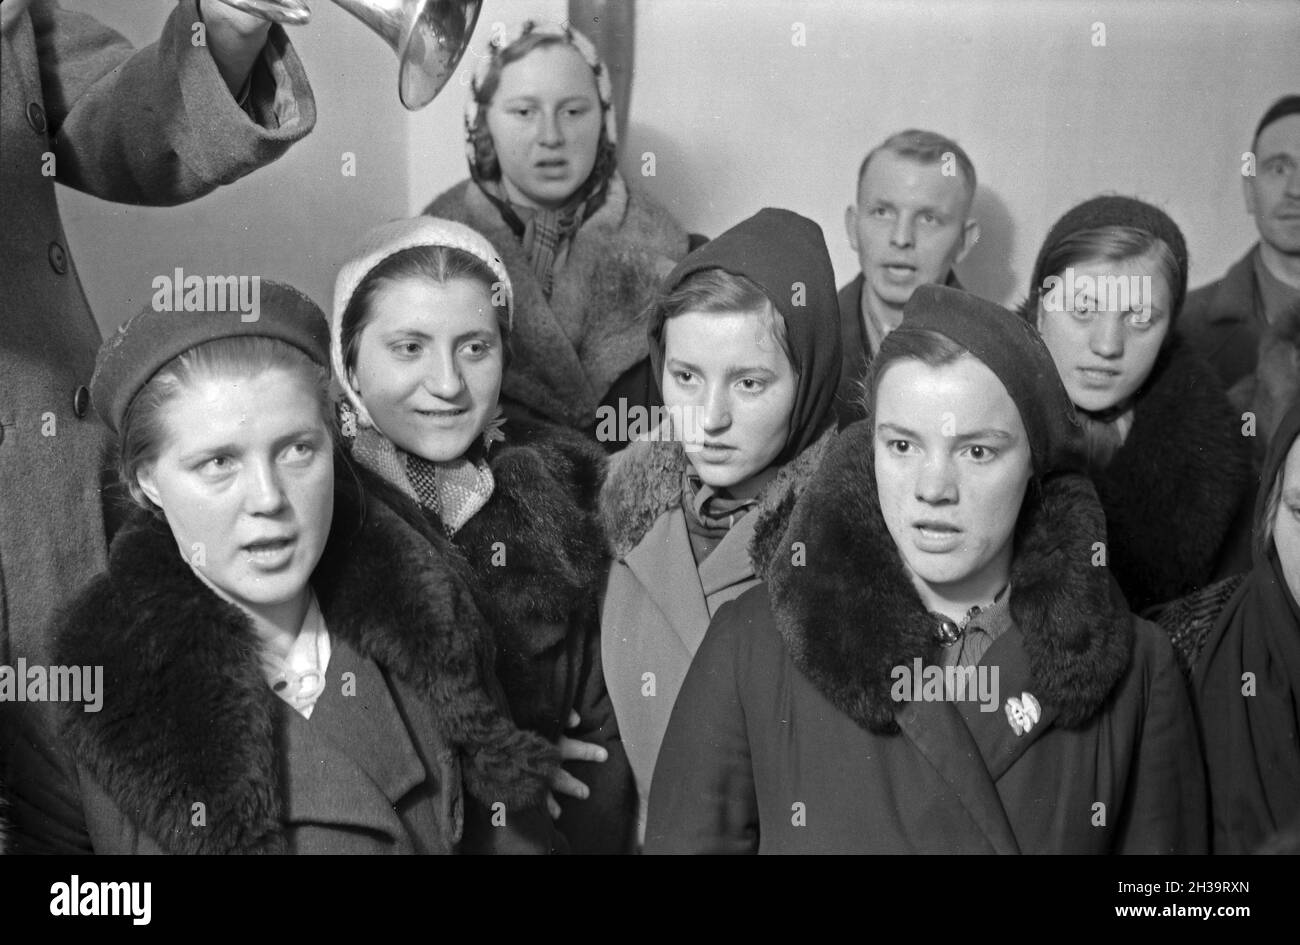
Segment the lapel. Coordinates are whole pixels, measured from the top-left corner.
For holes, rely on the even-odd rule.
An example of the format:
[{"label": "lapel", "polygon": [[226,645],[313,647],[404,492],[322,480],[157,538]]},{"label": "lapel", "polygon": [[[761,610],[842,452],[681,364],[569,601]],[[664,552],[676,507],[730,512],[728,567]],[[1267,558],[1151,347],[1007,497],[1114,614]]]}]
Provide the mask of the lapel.
[{"label": "lapel", "polygon": [[[999,701],[992,711],[983,711],[980,701],[972,699],[955,703],[958,711],[979,749],[991,779],[995,782],[1024,754],[1027,749],[1050,729],[1055,721],[1056,709],[1036,691],[1019,629],[1011,627],[996,640],[980,661],[980,666],[998,667],[998,685],[993,695]],[[1008,698],[1017,697],[1028,691],[1039,702],[1041,713],[1039,721],[1026,733],[1017,736],[1008,719],[1005,709]]]},{"label": "lapel", "polygon": [[710,601],[714,595],[755,578],[755,569],[750,557],[749,548],[755,529],[757,509],[752,509],[732,526],[719,544],[698,569],[699,579],[706,602]]},{"label": "lapel", "polygon": [[981,759],[981,750],[952,702],[904,702],[895,715],[899,728],[956,793],[967,813],[987,838],[997,854],[1015,854],[1020,852],[992,775]]},{"label": "lapel", "polygon": [[659,517],[624,560],[647,594],[663,614],[689,653],[694,655],[703,639],[710,620],[709,611],[690,545],[684,514],[679,507],[670,509]]},{"label": "lapel", "polygon": [[[338,639],[332,646],[325,688],[308,720],[279,699],[277,724],[283,738],[285,791],[285,819],[289,825],[309,823],[357,826],[400,838],[406,830],[394,811],[398,802],[425,780],[427,775],[386,680],[373,660],[361,657],[351,645]],[[354,673],[355,695],[343,694],[343,674]]]}]

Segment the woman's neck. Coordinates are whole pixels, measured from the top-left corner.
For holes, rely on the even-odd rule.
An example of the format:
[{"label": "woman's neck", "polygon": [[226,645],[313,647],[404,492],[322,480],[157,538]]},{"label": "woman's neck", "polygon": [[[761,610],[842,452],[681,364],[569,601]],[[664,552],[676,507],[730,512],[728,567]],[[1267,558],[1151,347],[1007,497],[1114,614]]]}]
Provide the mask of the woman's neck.
[{"label": "woman's neck", "polygon": [[940,614],[960,624],[973,607],[986,608],[994,602],[1008,585],[1010,568],[1010,548],[1005,556],[990,563],[979,573],[960,581],[940,584],[927,582],[913,573],[911,578],[924,606],[928,611]]}]

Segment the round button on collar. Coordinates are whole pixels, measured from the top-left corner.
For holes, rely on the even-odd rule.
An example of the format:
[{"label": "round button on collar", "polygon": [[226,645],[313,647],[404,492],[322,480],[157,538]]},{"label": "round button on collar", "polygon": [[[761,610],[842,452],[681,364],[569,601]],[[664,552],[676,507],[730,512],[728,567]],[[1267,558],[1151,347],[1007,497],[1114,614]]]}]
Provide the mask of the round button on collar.
[{"label": "round button on collar", "polygon": [[89,411],[91,399],[89,390],[85,385],[78,386],[74,394],[73,403],[73,409],[74,413],[78,419],[84,419]]},{"label": "round button on collar", "polygon": [[68,254],[64,247],[57,241],[52,241],[48,247],[48,260],[53,270],[60,275],[66,274],[68,269]]},{"label": "round button on collar", "polygon": [[26,117],[29,124],[36,133],[41,135],[45,135],[47,130],[47,121],[43,107],[38,102],[30,102],[26,108]]}]

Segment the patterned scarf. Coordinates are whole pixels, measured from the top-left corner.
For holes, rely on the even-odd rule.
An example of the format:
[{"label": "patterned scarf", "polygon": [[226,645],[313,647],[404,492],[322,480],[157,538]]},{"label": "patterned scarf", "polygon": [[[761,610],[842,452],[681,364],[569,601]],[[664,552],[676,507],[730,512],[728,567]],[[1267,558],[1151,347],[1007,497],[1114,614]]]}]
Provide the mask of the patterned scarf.
[{"label": "patterned scarf", "polygon": [[[553,26],[526,20],[510,37],[494,37],[476,69],[465,111],[467,155],[471,177],[522,243],[546,297],[550,299],[556,267],[562,267],[569,245],[583,223],[604,205],[611,179],[617,170],[617,136],[612,87],[607,69],[590,40],[569,26]],[[553,210],[522,207],[510,201],[501,180],[501,172],[485,115],[487,105],[479,103],[479,90],[497,58],[524,37],[534,34],[554,35],[579,53],[592,70],[604,118],[592,173],[562,207]]]}]

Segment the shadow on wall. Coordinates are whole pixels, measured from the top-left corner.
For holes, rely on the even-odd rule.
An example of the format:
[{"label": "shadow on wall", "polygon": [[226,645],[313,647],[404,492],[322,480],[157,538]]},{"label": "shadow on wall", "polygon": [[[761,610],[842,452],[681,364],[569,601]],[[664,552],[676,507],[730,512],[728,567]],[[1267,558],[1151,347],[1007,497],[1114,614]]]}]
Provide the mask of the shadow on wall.
[{"label": "shadow on wall", "polygon": [[[622,144],[619,162],[620,170],[631,188],[642,192],[669,211],[685,230],[713,237],[740,220],[743,216],[720,227],[716,224],[715,197],[705,187],[706,175],[693,173],[689,146],[667,135],[658,128],[632,121]],[[729,195],[721,195],[723,206],[732,203]],[[700,160],[700,153],[697,149],[694,160]],[[761,208],[754,206],[751,213]]]},{"label": "shadow on wall", "polygon": [[[1019,283],[1011,265],[1016,249],[1016,225],[1006,204],[996,192],[981,183],[975,197],[973,214],[980,224],[980,239],[964,262],[957,267],[960,280],[967,289],[983,298],[1011,307],[1016,306],[1026,295],[1026,286]],[[1036,242],[1031,251],[1037,253]]]}]

